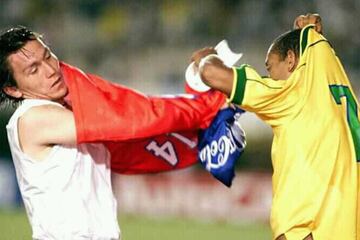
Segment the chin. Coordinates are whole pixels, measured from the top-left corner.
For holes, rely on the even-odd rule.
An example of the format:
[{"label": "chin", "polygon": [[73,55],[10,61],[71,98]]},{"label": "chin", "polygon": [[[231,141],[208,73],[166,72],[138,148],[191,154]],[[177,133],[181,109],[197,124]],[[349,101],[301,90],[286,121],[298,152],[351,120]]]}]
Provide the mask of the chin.
[{"label": "chin", "polygon": [[55,101],[64,101],[65,97],[68,95],[68,90],[66,86],[65,87],[60,89],[55,93],[57,94],[54,94],[52,99]]}]

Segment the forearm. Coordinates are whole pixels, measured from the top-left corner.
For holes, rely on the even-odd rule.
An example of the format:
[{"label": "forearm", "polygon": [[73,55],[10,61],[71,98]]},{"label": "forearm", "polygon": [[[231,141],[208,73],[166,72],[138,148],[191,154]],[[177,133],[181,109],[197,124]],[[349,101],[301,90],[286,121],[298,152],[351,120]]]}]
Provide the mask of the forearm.
[{"label": "forearm", "polygon": [[200,74],[201,78],[205,84],[212,88],[220,91],[224,93],[228,97],[230,97],[232,91],[234,74],[232,69],[224,65],[220,59],[214,56],[208,56],[201,62],[199,66]]}]

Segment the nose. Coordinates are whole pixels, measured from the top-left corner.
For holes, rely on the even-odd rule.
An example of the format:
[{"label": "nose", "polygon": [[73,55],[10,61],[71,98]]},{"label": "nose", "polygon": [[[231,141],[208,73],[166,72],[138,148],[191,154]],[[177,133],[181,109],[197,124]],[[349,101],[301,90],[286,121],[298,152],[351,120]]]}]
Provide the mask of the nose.
[{"label": "nose", "polygon": [[45,71],[46,69],[45,73],[47,78],[49,78],[53,76],[57,71],[56,65],[54,65],[51,63],[44,61],[43,63],[45,67]]}]

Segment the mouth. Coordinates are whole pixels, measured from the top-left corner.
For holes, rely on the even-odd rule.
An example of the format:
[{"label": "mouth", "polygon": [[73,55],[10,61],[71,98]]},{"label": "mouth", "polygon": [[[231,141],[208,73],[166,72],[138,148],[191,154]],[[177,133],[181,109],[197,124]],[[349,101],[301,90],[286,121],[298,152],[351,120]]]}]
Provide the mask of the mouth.
[{"label": "mouth", "polygon": [[56,80],[51,86],[52,87],[54,87],[59,84],[63,82],[62,80],[62,76],[59,76]]}]

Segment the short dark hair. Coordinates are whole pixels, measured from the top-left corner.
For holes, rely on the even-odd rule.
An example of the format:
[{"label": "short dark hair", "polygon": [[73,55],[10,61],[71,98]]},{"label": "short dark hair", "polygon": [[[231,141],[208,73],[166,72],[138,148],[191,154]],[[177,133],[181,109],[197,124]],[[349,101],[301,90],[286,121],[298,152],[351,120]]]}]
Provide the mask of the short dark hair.
[{"label": "short dark hair", "polygon": [[17,86],[16,82],[13,76],[13,72],[10,65],[8,61],[8,57],[22,48],[28,41],[35,40],[41,38],[40,34],[29,30],[26,27],[21,26],[12,28],[4,32],[0,35],[0,90],[1,88],[0,95],[0,106],[6,103],[11,103],[16,106],[22,99],[18,99],[8,95],[4,92],[4,88],[7,87]]},{"label": "short dark hair", "polygon": [[296,57],[298,58],[300,54],[300,39],[301,29],[295,29],[297,30],[292,30],[284,33],[275,39],[273,43],[270,51],[279,55],[281,60],[283,60],[287,57],[287,53],[290,49],[294,52]]}]

